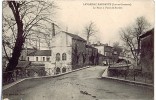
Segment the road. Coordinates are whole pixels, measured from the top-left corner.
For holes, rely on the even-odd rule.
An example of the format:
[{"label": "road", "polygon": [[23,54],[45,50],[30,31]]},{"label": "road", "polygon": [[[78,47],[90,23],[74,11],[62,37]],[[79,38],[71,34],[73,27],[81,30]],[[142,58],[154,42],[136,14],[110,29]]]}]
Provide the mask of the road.
[{"label": "road", "polygon": [[51,78],[36,79],[24,81],[4,91],[3,92],[3,98],[7,98],[10,100],[153,100],[153,98],[154,94],[153,89],[147,87],[134,85],[107,79],[102,79],[100,78],[104,70],[104,67],[94,67],[85,69],[68,74],[59,77]]}]

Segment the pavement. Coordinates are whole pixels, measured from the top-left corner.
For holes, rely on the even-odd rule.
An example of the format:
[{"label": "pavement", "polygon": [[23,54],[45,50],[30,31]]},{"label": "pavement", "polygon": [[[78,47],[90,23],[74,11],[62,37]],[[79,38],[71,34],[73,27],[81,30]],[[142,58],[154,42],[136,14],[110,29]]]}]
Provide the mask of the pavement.
[{"label": "pavement", "polygon": [[87,66],[85,67],[84,67],[70,71],[63,73],[55,75],[42,76],[32,77],[31,77],[20,79],[16,81],[3,86],[2,90],[5,90],[23,81],[33,79],[38,79],[39,77],[39,79],[43,78],[47,78],[52,77],[50,78],[55,77],[57,77],[67,74],[77,71],[87,68],[92,67],[93,66]]},{"label": "pavement", "polygon": [[154,92],[153,88],[150,88],[142,86],[126,84],[121,82],[101,78],[101,77],[106,67],[96,66],[96,67],[92,67],[77,71],[53,78],[53,77],[40,78],[25,80],[7,89],[3,90],[3,98],[10,100],[154,100]]}]

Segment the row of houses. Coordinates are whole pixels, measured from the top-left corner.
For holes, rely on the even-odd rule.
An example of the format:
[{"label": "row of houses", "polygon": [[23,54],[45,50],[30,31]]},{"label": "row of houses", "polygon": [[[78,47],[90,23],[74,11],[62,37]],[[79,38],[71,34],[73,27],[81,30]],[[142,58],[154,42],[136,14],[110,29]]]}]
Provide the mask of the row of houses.
[{"label": "row of houses", "polygon": [[[40,50],[33,48],[23,48],[20,59],[19,63],[16,68],[21,70],[26,69],[33,69],[33,70],[37,68],[45,70],[47,75],[52,75],[66,72],[79,68],[90,65],[110,65],[118,63],[118,62],[121,58],[123,59],[126,57],[123,51],[120,55],[115,51],[113,47],[109,46],[108,44],[104,44],[99,42],[92,44],[87,44],[87,41],[81,37],[77,35],[62,31],[56,34],[53,34],[52,38],[50,42],[51,45],[49,50]],[[153,73],[153,62],[154,62],[153,58],[154,48],[153,43],[154,39],[153,38],[154,28],[146,33],[140,36],[141,40],[141,56],[140,54],[141,59],[140,60],[143,72],[148,70],[148,71]],[[3,66],[7,66],[7,64],[4,60]],[[26,66],[27,67],[22,67],[22,65]],[[127,58],[131,58],[129,55]],[[5,57],[2,59],[5,60]],[[37,74],[36,70],[35,74]],[[26,62],[26,64],[23,63]]]},{"label": "row of houses", "polygon": [[[44,63],[46,69],[52,69],[51,74],[56,74],[65,72],[69,71],[86,66],[91,65],[107,65],[112,63],[114,59],[112,59],[112,55],[114,58],[116,54],[114,52],[112,47],[107,44],[103,44],[99,42],[95,44],[87,44],[87,41],[81,37],[77,35],[62,31],[54,35],[51,41],[51,49],[49,50],[41,50],[33,49],[29,48],[23,49],[21,55],[20,60],[30,61],[33,65],[37,64],[37,65],[41,64],[42,66]],[[116,59],[114,60],[117,60],[117,56]]]}]

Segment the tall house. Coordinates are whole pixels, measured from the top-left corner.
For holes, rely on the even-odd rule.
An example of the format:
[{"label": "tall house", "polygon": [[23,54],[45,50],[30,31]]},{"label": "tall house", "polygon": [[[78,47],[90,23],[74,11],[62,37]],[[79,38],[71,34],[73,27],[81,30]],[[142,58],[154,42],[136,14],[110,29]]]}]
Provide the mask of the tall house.
[{"label": "tall house", "polygon": [[150,74],[150,75],[153,79],[154,71],[154,29],[150,30],[149,31],[145,33],[140,36],[141,44],[141,48],[140,61],[141,67],[143,72],[145,72],[149,74]]},{"label": "tall house", "polygon": [[99,59],[100,60],[98,60],[100,65],[107,65],[112,64],[113,60],[112,62],[113,51],[113,47],[109,46],[107,45],[109,44],[105,44],[98,42],[96,44],[92,44],[93,46],[94,47],[98,49]]},{"label": "tall house", "polygon": [[[52,69],[51,74],[57,74],[67,72],[72,70],[75,69],[87,66],[88,65],[97,65],[98,63],[98,50],[92,46],[87,44],[86,40],[85,40],[79,36],[74,34],[62,31],[54,35],[50,42],[51,42],[50,48],[52,49],[48,50],[30,50],[28,53],[28,49],[23,51],[22,55],[23,54],[21,58],[24,60],[32,61],[30,62],[35,65],[44,64],[44,67],[47,69]],[[49,72],[49,70],[46,71]]]},{"label": "tall house", "polygon": [[51,54],[52,58],[51,63],[56,66],[56,70],[61,72],[61,69],[65,69],[69,71],[75,69],[89,65],[94,65],[99,63],[97,63],[98,58],[98,54],[97,49],[89,45],[87,45],[87,41],[85,40],[81,37],[77,35],[71,33],[65,32],[61,32],[55,35],[51,42],[51,50],[52,50]]}]

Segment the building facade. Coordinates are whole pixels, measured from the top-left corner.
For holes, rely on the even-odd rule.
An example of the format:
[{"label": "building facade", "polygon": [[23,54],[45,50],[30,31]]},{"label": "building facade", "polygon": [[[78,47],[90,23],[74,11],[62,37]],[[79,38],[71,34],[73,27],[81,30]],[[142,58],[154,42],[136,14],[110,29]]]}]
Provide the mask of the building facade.
[{"label": "building facade", "polygon": [[55,73],[55,65],[54,67],[51,63],[51,58],[52,58],[51,54],[51,50],[35,50],[35,51],[28,54],[26,58],[27,61],[31,61],[31,66],[34,68],[39,67],[37,68],[42,67],[44,66],[46,73],[46,75],[54,75]]},{"label": "building facade", "polygon": [[95,43],[97,44],[93,44],[93,47],[98,49],[99,58],[98,59],[99,65],[109,65],[114,63],[112,62],[115,62],[118,58],[118,57],[113,49],[113,47],[112,47],[107,44],[103,44],[99,42]]},{"label": "building facade", "polygon": [[94,58],[96,58],[98,53],[97,54],[97,49],[87,45],[87,43],[84,39],[77,35],[66,32],[61,32],[57,34],[56,34],[54,38],[52,40],[51,46],[52,50],[52,54],[51,52],[52,58],[51,63],[55,66],[56,70],[56,73],[60,73],[73,70],[74,69],[80,68],[89,65],[96,64],[97,59]]},{"label": "building facade", "polygon": [[150,74],[150,76],[155,77],[153,76],[154,74],[154,29],[151,30],[140,36],[141,42],[141,48],[140,61],[141,67],[143,72],[146,73]]}]

